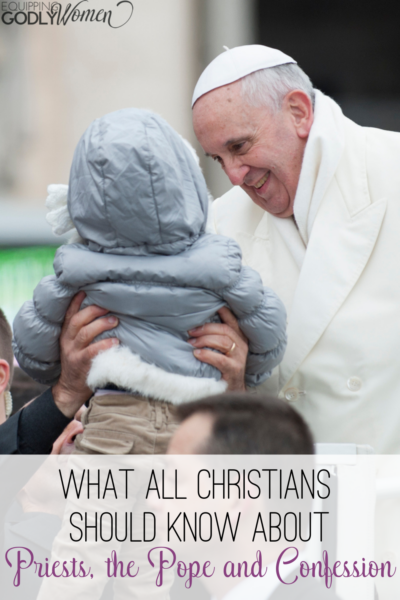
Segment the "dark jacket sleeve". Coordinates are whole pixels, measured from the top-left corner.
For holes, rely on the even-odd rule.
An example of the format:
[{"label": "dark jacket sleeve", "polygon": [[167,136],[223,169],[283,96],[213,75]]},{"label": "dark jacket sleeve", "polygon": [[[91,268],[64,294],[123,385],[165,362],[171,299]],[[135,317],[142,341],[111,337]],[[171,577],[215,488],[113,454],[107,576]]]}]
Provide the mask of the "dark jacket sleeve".
[{"label": "dark jacket sleeve", "polygon": [[0,454],[49,454],[52,448],[52,445],[71,420],[62,414],[54,402],[50,387],[49,389],[27,406],[8,419],[5,423],[0,426]]}]

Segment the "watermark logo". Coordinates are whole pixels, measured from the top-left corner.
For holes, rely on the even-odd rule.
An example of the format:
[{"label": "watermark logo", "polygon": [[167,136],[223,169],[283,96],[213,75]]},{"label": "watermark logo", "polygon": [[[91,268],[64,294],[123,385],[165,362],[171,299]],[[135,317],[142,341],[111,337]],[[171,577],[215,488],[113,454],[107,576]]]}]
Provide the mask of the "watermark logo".
[{"label": "watermark logo", "polygon": [[132,16],[134,8],[133,3],[129,0],[121,0],[116,3],[114,8],[108,10],[91,8],[90,4],[90,0],[81,0],[75,4],[68,3],[64,6],[58,2],[21,2],[17,1],[7,2],[1,2],[1,7],[2,11],[1,20],[5,25],[65,25],[78,22],[92,22],[103,23],[114,29],[121,28],[129,22]]}]

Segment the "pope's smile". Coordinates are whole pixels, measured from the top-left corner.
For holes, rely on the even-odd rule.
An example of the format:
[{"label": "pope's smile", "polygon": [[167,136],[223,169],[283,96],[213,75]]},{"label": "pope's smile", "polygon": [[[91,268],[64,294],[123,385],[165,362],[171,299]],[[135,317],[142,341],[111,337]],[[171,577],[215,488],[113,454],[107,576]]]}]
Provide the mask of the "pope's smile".
[{"label": "pope's smile", "polygon": [[268,178],[270,174],[270,171],[269,171],[252,187],[254,187],[258,190],[264,185]]},{"label": "pope's smile", "polygon": [[264,176],[255,183],[249,184],[245,182],[244,182],[248,187],[252,188],[257,195],[260,195],[264,193],[268,187],[271,171],[268,171],[263,175]]}]

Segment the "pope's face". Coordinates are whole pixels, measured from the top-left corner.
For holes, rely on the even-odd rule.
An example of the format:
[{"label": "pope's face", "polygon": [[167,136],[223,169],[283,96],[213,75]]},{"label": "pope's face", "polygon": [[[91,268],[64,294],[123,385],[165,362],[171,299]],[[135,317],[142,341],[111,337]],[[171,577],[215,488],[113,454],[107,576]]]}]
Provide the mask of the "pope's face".
[{"label": "pope's face", "polygon": [[250,106],[241,97],[241,82],[236,82],[207,93],[198,100],[193,109],[193,122],[196,135],[206,154],[219,162],[233,185],[239,185],[251,198],[254,202],[268,212],[278,217],[288,217],[293,214],[293,205],[298,184],[305,145],[312,122],[312,110],[311,103],[303,92],[292,92],[286,96],[281,110],[274,113],[267,108]]}]

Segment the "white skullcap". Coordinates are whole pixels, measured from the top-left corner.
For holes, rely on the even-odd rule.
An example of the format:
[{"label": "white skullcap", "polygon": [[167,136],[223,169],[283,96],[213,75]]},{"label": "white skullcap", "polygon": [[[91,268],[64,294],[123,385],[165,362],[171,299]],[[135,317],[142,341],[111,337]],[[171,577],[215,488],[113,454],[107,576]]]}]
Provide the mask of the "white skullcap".
[{"label": "white skullcap", "polygon": [[192,101],[192,107],[201,96],[213,90],[238,80],[256,71],[263,69],[290,63],[296,63],[296,61],[289,56],[278,50],[261,45],[247,45],[233,48],[226,51],[217,56],[206,68],[201,75],[194,90]]}]

